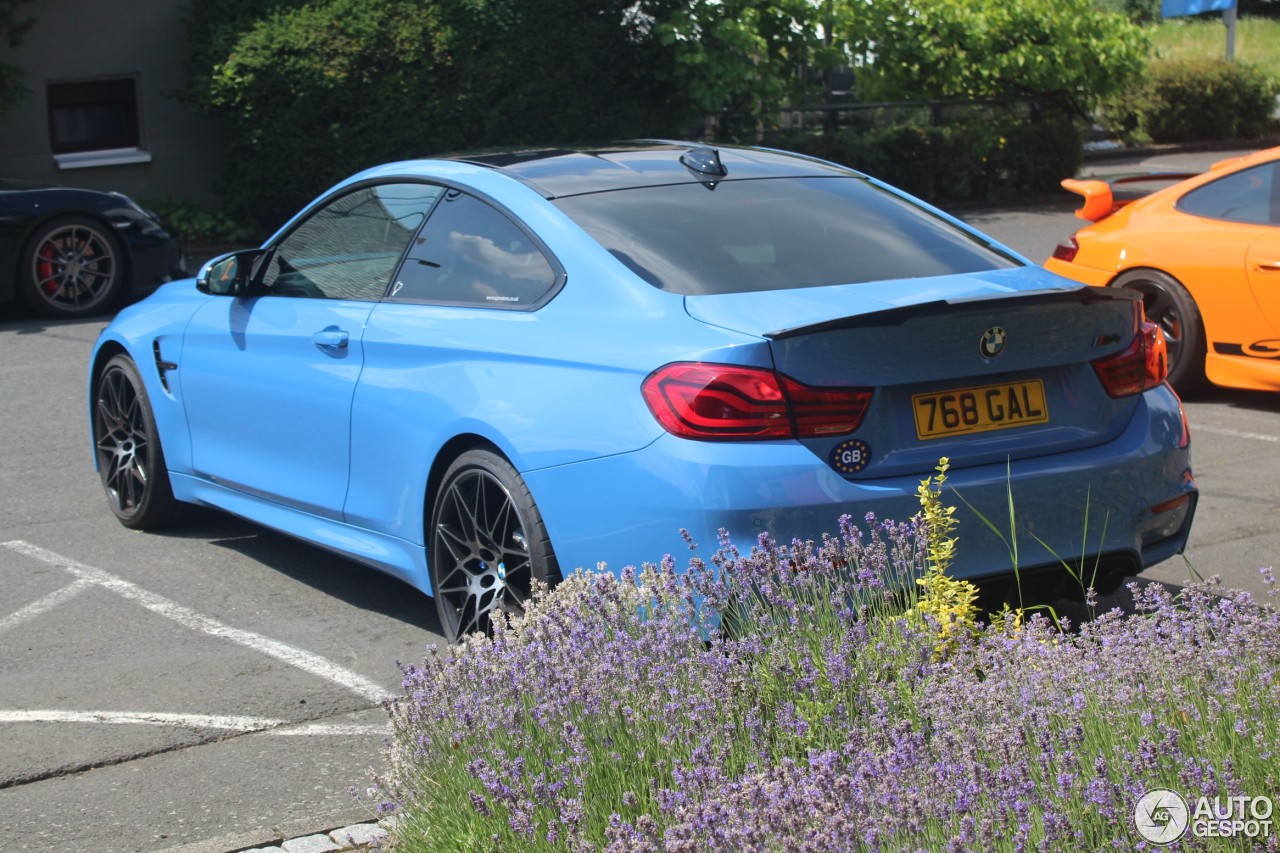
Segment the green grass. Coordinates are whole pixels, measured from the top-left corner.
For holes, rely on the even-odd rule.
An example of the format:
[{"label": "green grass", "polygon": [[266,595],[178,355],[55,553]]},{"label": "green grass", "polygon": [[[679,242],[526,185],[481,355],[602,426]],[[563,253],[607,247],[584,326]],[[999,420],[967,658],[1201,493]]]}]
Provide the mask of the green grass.
[{"label": "green grass", "polygon": [[[1226,30],[1219,16],[1208,15],[1165,20],[1150,31],[1155,54],[1160,59],[1220,59],[1225,57],[1226,43]],[[1235,61],[1256,66],[1274,78],[1280,79],[1280,19],[1245,17],[1237,22],[1235,45]]]}]

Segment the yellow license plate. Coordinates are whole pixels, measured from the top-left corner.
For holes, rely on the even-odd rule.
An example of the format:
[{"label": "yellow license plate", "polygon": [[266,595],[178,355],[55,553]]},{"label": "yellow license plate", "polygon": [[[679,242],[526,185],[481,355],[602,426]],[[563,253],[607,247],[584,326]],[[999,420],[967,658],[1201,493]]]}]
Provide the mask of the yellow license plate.
[{"label": "yellow license plate", "polygon": [[1045,423],[1049,420],[1042,380],[1031,380],[913,395],[912,399],[918,439],[924,440]]}]

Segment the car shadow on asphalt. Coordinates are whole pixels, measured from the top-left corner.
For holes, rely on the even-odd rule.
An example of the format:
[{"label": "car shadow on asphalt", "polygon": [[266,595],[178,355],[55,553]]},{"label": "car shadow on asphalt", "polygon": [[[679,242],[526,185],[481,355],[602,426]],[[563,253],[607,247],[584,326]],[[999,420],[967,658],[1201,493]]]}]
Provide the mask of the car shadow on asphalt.
[{"label": "car shadow on asphalt", "polygon": [[1086,602],[1084,591],[1070,578],[1053,572],[1054,581],[1047,580],[1048,575],[1033,576],[1023,579],[1020,592],[1013,578],[988,579],[978,583],[980,592],[977,604],[980,619],[986,621],[1006,604],[1012,609],[1022,608],[1028,616],[1040,614],[1073,631],[1093,619],[1118,609],[1127,616],[1139,613],[1132,587],[1135,583],[1140,588],[1155,585],[1162,587],[1169,596],[1176,598],[1185,588],[1176,584],[1130,575],[1111,580],[1106,591],[1100,591],[1092,604]]},{"label": "car shadow on asphalt", "polygon": [[188,508],[180,526],[158,534],[170,537],[205,541],[212,545],[230,550],[356,608],[381,614],[436,635],[443,634],[433,599],[403,581],[383,572],[212,508],[193,506]]},{"label": "car shadow on asphalt", "polygon": [[[190,507],[180,527],[159,534],[170,537],[200,540],[234,552],[356,608],[385,615],[435,635],[443,633],[432,598],[392,576],[218,510],[204,507]],[[1175,598],[1182,590],[1181,586],[1140,577],[1125,576],[1116,588],[1098,595],[1096,604],[1090,609],[1080,591],[1063,591],[1063,584],[1047,589],[1031,582],[1025,585],[1020,603],[1009,585],[997,590],[985,583],[978,604],[983,619],[1000,609],[1002,602],[1032,612],[1051,613],[1075,628],[1097,616],[1118,609],[1127,615],[1138,613],[1130,584],[1159,584]]]},{"label": "car shadow on asphalt", "polygon": [[1273,391],[1262,391],[1235,389],[1212,386],[1183,396],[1184,402],[1224,404],[1228,407],[1260,412],[1280,413],[1280,395]]}]

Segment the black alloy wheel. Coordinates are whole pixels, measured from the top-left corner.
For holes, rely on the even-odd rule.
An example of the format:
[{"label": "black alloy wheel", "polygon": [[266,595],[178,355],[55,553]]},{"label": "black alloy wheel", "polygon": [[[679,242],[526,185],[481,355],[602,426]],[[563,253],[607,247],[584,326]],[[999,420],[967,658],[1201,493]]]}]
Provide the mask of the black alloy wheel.
[{"label": "black alloy wheel", "polygon": [[156,529],[166,526],[176,518],[178,504],[173,495],[154,418],[144,384],[132,360],[121,353],[108,361],[95,382],[92,421],[98,470],[112,511],[124,526],[136,529]]},{"label": "black alloy wheel", "polygon": [[1156,270],[1133,270],[1118,277],[1111,285],[1133,290],[1141,294],[1146,317],[1162,329],[1167,343],[1168,359],[1168,381],[1180,395],[1188,396],[1202,390],[1207,384],[1205,374],[1206,340],[1202,321],[1194,299],[1182,284],[1171,276]]},{"label": "black alloy wheel", "polygon": [[474,450],[462,454],[450,465],[443,478],[432,509],[428,557],[433,591],[445,637],[455,643],[473,632],[491,633],[493,621],[499,614],[521,615],[536,580],[550,585],[559,580],[559,569],[540,515],[524,481],[506,460],[490,451]]},{"label": "black alloy wheel", "polygon": [[125,279],[125,266],[123,253],[117,240],[105,225],[85,217],[67,216],[57,218],[44,225],[28,242],[22,261],[20,284],[24,301],[32,310],[45,316],[69,318],[84,316],[106,310],[114,305],[121,293]]}]

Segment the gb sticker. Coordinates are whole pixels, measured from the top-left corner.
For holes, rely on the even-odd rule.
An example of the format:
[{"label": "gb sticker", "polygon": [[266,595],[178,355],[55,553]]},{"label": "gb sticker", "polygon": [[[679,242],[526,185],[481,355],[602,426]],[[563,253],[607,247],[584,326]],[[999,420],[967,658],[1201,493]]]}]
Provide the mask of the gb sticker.
[{"label": "gb sticker", "polygon": [[871,450],[868,444],[860,439],[851,439],[838,444],[833,450],[830,457],[830,463],[834,469],[843,474],[853,474],[861,472],[871,460]]}]

